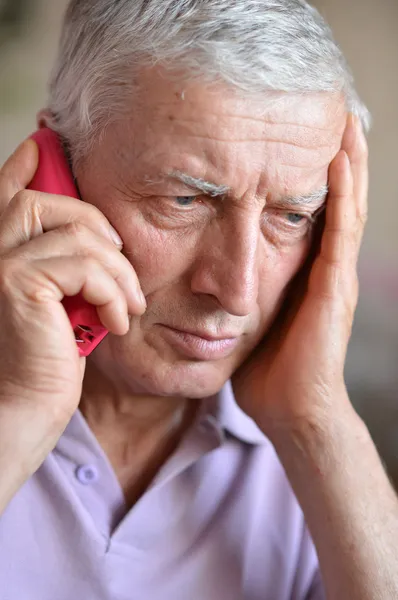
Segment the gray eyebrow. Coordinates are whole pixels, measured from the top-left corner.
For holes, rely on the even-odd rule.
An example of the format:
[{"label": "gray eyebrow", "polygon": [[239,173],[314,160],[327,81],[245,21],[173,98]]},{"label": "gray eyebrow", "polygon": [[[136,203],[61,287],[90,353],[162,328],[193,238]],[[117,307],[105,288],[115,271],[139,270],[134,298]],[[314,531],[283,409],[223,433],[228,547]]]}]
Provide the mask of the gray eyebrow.
[{"label": "gray eyebrow", "polygon": [[169,174],[171,177],[178,180],[186,185],[207,195],[214,197],[218,196],[222,196],[230,192],[230,187],[226,185],[217,185],[213,183],[204,180],[200,178],[195,178],[179,171],[175,171]]},{"label": "gray eyebrow", "polygon": [[[226,185],[217,185],[199,178],[195,178],[180,171],[174,171],[169,175],[188,186],[205,194],[214,197],[226,195],[230,192],[231,188]],[[329,190],[328,185],[324,185],[318,190],[307,195],[294,196],[289,196],[282,198],[283,205],[299,206],[317,204],[325,201]]]},{"label": "gray eyebrow", "polygon": [[304,195],[292,197],[290,196],[282,198],[283,205],[284,204],[295,206],[310,205],[314,204],[318,204],[325,201],[329,191],[329,185],[325,185],[320,189],[307,195]]}]

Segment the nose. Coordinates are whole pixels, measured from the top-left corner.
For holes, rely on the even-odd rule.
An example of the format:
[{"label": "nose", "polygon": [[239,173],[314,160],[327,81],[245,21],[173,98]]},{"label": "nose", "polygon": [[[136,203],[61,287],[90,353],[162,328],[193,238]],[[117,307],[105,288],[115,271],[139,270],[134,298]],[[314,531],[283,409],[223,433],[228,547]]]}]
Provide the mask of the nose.
[{"label": "nose", "polygon": [[225,311],[234,316],[246,316],[254,310],[257,304],[259,277],[259,270],[258,247],[261,233],[259,229],[258,219],[248,221],[241,218],[230,224],[222,223],[209,230],[202,239],[201,251],[195,264],[191,282],[191,289],[193,293],[211,295]]}]

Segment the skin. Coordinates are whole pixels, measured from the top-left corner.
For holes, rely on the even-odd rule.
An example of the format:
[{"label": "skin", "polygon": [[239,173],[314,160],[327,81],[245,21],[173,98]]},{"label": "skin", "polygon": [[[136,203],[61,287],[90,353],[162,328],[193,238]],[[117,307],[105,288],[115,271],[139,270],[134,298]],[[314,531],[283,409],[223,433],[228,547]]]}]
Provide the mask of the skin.
[{"label": "skin", "polygon": [[[270,104],[240,97],[221,87],[204,88],[197,85],[172,88],[158,72],[142,74],[142,89],[129,119],[111,125],[89,158],[75,170],[85,202],[23,191],[37,169],[37,148],[25,143],[0,171],[0,315],[4,315],[0,347],[0,510],[4,509],[23,484],[51,451],[79,403],[90,425],[111,460],[130,506],[135,502],[192,421],[199,398],[214,393],[232,375],[236,399],[272,441],[303,510],[316,545],[327,597],[333,600],[382,600],[398,597],[396,542],[398,531],[398,503],[367,430],[350,403],[344,383],[344,363],[358,292],[356,265],[366,214],[367,180],[367,145],[358,121],[345,113],[342,98],[323,95],[273,97]],[[221,360],[188,360],[161,329],[161,323],[181,327],[213,327],[218,334],[233,330],[240,337],[233,353]],[[71,329],[60,300],[79,291],[97,308],[101,321],[112,332],[88,362],[78,358]],[[325,224],[319,248],[302,271],[312,244],[313,232],[288,215],[302,213],[300,202],[291,209],[281,198],[307,195],[329,182]],[[175,198],[192,193],[186,187],[163,181],[168,171],[181,171],[231,188],[225,199],[201,198],[183,210]],[[110,222],[118,231],[125,245],[114,245],[110,237]],[[140,300],[138,279],[148,301],[146,311]],[[305,206],[306,215],[319,209],[319,205]],[[293,296],[287,291],[296,274]]]},{"label": "skin", "polygon": [[[216,393],[257,345],[273,322],[292,278],[301,267],[309,251],[314,227],[309,219],[322,205],[326,198],[291,206],[283,200],[315,193],[328,183],[328,166],[338,151],[347,118],[342,97],[321,94],[304,97],[274,95],[266,102],[241,97],[220,85],[186,84],[170,85],[163,72],[152,70],[141,75],[141,87],[128,118],[109,127],[99,144],[75,172],[82,197],[101,211],[117,229],[124,243],[123,252],[135,269],[147,302],[145,314],[131,318],[129,331],[124,337],[108,336],[88,361],[83,390],[82,410],[112,462],[129,498],[135,499],[167,456],[162,441],[165,435],[171,451],[177,442],[170,426],[179,410],[189,425],[193,401]],[[214,360],[193,360],[177,347],[162,325],[189,330],[205,330],[224,337],[239,337],[236,347],[226,358]],[[169,176],[176,171],[230,188],[226,196],[211,198]],[[187,206],[179,206],[178,197],[191,198]],[[296,214],[301,221],[296,224],[289,221]]]},{"label": "skin", "polygon": [[[105,382],[98,379],[99,375],[110,382],[118,396],[142,395],[199,398],[216,393],[267,332],[276,315],[288,284],[302,265],[310,247],[312,227],[307,218],[323,204],[322,200],[309,205],[287,206],[283,201],[284,196],[296,197],[316,191],[327,183],[329,165],[340,148],[346,117],[342,98],[323,95],[300,98],[280,95],[269,107],[257,99],[245,100],[217,85],[204,91],[199,84],[184,87],[184,101],[177,85],[173,88],[159,73],[147,73],[129,119],[111,126],[86,162],[76,172],[82,197],[101,211],[116,228],[124,242],[123,252],[135,269],[148,304],[145,315],[132,318],[129,332],[122,338],[109,336],[92,357],[99,391]],[[238,336],[240,341],[228,357],[216,360],[189,360],[167,337],[163,324],[190,330],[204,329],[225,337]],[[182,171],[194,177],[229,186],[230,191],[225,198],[195,197],[196,191],[166,175],[175,171]],[[303,214],[303,220],[297,225],[289,222],[289,212]],[[193,197],[189,206],[178,206],[178,196]],[[163,266],[167,255],[167,270]]]}]

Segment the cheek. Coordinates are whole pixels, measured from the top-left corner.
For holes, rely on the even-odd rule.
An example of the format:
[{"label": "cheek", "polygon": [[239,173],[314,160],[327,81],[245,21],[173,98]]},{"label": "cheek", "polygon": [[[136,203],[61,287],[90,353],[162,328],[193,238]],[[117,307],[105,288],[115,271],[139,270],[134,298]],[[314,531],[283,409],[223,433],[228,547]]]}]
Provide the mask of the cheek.
[{"label": "cheek", "polygon": [[124,242],[123,254],[128,258],[136,272],[145,295],[150,295],[158,290],[163,289],[179,281],[190,267],[193,257],[192,241],[187,236],[175,234],[174,232],[160,230],[149,224],[138,213],[129,216],[129,222],[124,218],[113,221]]},{"label": "cheek", "polygon": [[311,235],[307,238],[298,244],[279,252],[268,253],[263,257],[261,272],[260,270],[258,301],[262,322],[268,326],[270,318],[273,319],[276,315],[284,298],[289,284],[303,266],[308,255],[311,245]]}]

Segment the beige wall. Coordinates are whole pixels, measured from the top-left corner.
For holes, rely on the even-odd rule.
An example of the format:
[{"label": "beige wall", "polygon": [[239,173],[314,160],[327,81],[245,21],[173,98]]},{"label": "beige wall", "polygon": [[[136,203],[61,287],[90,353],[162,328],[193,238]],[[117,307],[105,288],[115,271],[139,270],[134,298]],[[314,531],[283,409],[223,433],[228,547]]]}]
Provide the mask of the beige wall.
[{"label": "beige wall", "polygon": [[314,4],[328,20],[353,70],[358,87],[373,116],[373,127],[369,136],[370,154],[370,176],[369,219],[360,262],[361,297],[347,363],[347,377],[352,397],[371,426],[373,434],[388,462],[396,480],[398,481],[398,253],[398,14],[398,0],[314,0]]},{"label": "beige wall", "polygon": [[398,0],[315,0],[313,3],[328,20],[353,70],[360,91],[372,113],[374,120],[374,126],[369,136],[371,153],[370,208],[371,221],[368,228],[365,250],[389,258],[392,251],[398,250],[398,237],[396,233],[396,227],[398,212],[398,153],[397,149],[398,133]]},{"label": "beige wall", "polygon": [[0,52],[0,165],[19,141],[35,128],[35,111],[45,103],[46,93],[46,82],[53,59],[60,28],[61,16],[66,5],[66,0],[27,0],[33,7],[20,35],[3,47]]},{"label": "beige wall", "polygon": [[[347,379],[352,397],[362,413],[369,422],[373,433],[398,481],[398,286],[398,272],[396,260],[398,245],[398,120],[397,116],[398,102],[398,0],[315,0],[315,4],[328,19],[353,69],[359,89],[374,117],[374,126],[369,138],[371,155],[370,218],[360,263],[362,293],[347,365]],[[45,84],[53,58],[63,8],[66,4],[66,0],[27,0],[37,6],[36,16],[27,21],[23,37],[16,39],[0,52],[0,164],[18,142],[34,128],[36,110],[45,103]]]}]

